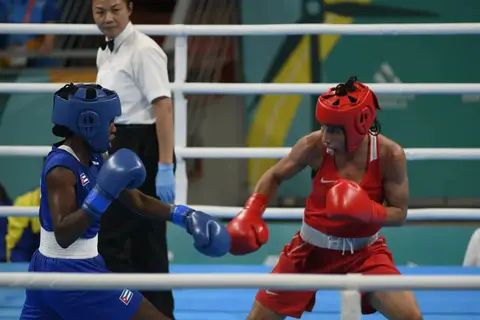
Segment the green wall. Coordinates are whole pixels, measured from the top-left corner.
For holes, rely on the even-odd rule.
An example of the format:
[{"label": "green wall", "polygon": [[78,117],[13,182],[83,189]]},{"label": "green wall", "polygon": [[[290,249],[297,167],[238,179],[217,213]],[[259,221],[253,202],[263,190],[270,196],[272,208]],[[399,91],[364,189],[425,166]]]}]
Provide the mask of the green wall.
[{"label": "green wall", "polygon": [[[54,142],[55,140],[51,133],[51,125],[50,118],[52,103],[52,94],[29,94],[14,94],[10,95],[0,94],[0,102],[5,103],[0,105],[0,145],[48,145]],[[11,197],[15,197],[23,193],[32,189],[39,184],[41,171],[42,161],[42,157],[6,157],[2,156],[0,159],[0,180],[6,187]],[[39,82],[44,83],[49,82],[47,71],[30,71],[32,70],[18,73],[0,74],[0,80],[11,82]]]},{"label": "green wall", "polygon": [[[318,68],[322,82],[335,83],[343,82],[351,75],[357,75],[363,82],[404,82],[408,83],[423,82],[480,82],[480,64],[475,63],[480,47],[480,35],[462,36],[342,36],[326,60],[321,63]],[[379,96],[384,109],[379,115],[383,133],[406,147],[480,147],[480,140],[474,131],[480,118],[480,97],[455,95]],[[286,2],[280,7],[277,0],[254,1],[248,0],[242,2],[242,23],[281,23],[322,22],[326,13],[346,14],[354,19],[354,23],[416,23],[479,22],[480,2],[475,0],[462,1],[462,5],[458,5],[458,1],[374,1],[361,7],[354,2],[325,5],[316,0]],[[411,198],[480,197],[480,189],[475,186],[480,176],[480,161],[417,161],[408,163]],[[273,75],[286,58],[280,51],[280,47],[284,53],[287,37],[244,37],[242,44],[245,82],[270,82]],[[313,117],[311,96],[305,96],[283,145],[291,146],[303,135],[312,130]],[[310,191],[309,173],[305,172],[281,186],[279,197],[305,197]],[[255,109],[256,98],[252,96],[247,109],[251,118]],[[313,3],[317,3],[322,10],[307,10]]]}]

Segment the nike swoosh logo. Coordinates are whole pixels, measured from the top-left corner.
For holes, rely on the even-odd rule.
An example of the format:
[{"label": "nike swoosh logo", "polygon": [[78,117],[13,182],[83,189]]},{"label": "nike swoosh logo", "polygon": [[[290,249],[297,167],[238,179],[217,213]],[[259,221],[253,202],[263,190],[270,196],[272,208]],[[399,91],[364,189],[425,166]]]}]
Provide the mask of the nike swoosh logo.
[{"label": "nike swoosh logo", "polygon": [[326,184],[331,183],[335,183],[338,181],[336,180],[329,180],[325,179],[322,177],[320,181],[320,182]]},{"label": "nike swoosh logo", "polygon": [[265,293],[269,295],[280,295],[278,293],[271,291],[267,289],[265,289]]}]

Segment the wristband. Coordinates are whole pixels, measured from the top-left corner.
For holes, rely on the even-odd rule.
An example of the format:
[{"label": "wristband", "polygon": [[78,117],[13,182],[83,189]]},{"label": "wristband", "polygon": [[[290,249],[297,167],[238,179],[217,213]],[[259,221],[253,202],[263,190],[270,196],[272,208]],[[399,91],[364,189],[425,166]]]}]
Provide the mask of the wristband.
[{"label": "wristband", "polygon": [[89,214],[95,217],[101,216],[106,210],[111,203],[112,200],[95,187],[89,193],[85,199],[83,203],[82,208]]},{"label": "wristband", "polygon": [[186,229],[186,217],[189,213],[193,211],[194,210],[188,207],[189,206],[179,205],[175,205],[171,206],[171,219],[172,223],[173,223],[185,229]]}]

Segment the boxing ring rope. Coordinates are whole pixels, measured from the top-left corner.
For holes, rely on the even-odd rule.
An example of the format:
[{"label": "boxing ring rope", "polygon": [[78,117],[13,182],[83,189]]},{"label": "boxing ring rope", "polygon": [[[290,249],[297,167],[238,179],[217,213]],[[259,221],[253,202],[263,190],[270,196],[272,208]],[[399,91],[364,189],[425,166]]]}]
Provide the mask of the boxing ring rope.
[{"label": "boxing ring rope", "polygon": [[261,288],[273,290],[341,290],[341,320],[355,320],[360,319],[360,290],[368,291],[375,290],[397,290],[430,289],[438,290],[447,289],[451,290],[480,289],[480,276],[459,276],[439,275],[423,276],[393,275],[364,275],[358,274],[336,275],[275,274],[269,274],[253,273],[249,274],[235,273],[211,274],[120,274],[106,273],[96,274],[74,273],[35,273],[5,272],[0,274],[0,287],[7,288],[49,289],[62,290],[80,289],[89,290],[128,289],[149,290],[182,289],[193,288],[197,289],[246,288]]},{"label": "boxing ring rope", "polygon": [[[195,147],[181,148],[175,148],[176,153],[183,158],[212,158],[217,159],[240,158],[281,158],[287,155],[291,148],[287,147],[279,148],[268,148],[248,147],[244,148],[238,147]],[[414,160],[480,160],[480,148],[405,148],[406,158],[411,161]],[[45,156],[51,150],[51,146],[15,146],[0,146],[0,156]]]},{"label": "boxing ring rope", "polygon": [[124,288],[146,290],[159,290],[181,288],[261,288],[279,290],[315,290],[319,289],[338,290],[377,290],[444,289],[480,289],[480,276],[474,275],[457,276],[441,275],[424,275],[420,276],[404,275],[364,275],[358,274],[336,275],[275,274],[269,274],[253,273],[249,274],[235,273],[211,274],[186,273],[178,274],[117,274],[103,273],[99,274],[73,273],[58,273],[50,272],[46,273],[2,272],[0,276],[0,287],[12,288],[51,289],[76,289],[97,290],[120,289]]},{"label": "boxing ring rope", "polygon": [[[475,35],[480,33],[480,23],[413,23],[391,24],[313,24],[279,24],[235,25],[185,25],[181,24],[167,25],[135,25],[136,29],[150,35],[187,36],[237,36],[254,35],[258,36],[277,35],[327,34],[354,35],[377,35],[381,36],[390,35],[394,36],[403,35],[449,35],[468,34]],[[18,24],[0,23],[0,33],[21,34],[53,34],[76,35],[100,35],[101,33],[94,24]]]},{"label": "boxing ring rope", "polygon": [[[417,223],[422,222],[480,222],[480,209],[476,208],[424,208],[420,209],[408,209],[407,222]],[[266,209],[264,216],[264,220],[291,221],[298,221],[303,218],[304,208],[279,208],[271,207]],[[192,204],[191,206],[198,210],[206,212],[213,216],[222,219],[232,219],[242,208],[242,207],[198,205]],[[38,217],[39,207],[33,206],[19,207],[21,206],[0,206],[0,217],[18,216],[27,217]]]},{"label": "boxing ring rope", "polygon": [[[198,83],[190,82],[185,84],[171,83],[172,90],[180,90],[186,94],[209,94],[236,95],[259,94],[317,94],[337,85],[333,83],[314,84],[284,83],[280,84],[274,83],[243,83]],[[371,83],[367,83],[376,93],[384,95],[434,94],[437,95],[443,94],[447,95],[456,94],[476,94],[480,93],[480,84],[474,83]],[[0,93],[52,93],[61,88],[65,83],[0,83]]]}]

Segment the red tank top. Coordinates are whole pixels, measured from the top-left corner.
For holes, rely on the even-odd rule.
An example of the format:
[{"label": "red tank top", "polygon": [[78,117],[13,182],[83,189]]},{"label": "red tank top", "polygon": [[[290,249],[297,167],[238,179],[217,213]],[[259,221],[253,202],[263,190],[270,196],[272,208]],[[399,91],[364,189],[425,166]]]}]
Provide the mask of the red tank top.
[{"label": "red tank top", "polygon": [[[366,237],[374,234],[379,230],[381,226],[376,224],[368,224],[352,221],[333,221],[325,216],[325,199],[327,191],[334,185],[333,181],[341,178],[338,173],[334,160],[334,157],[324,152],[322,164],[315,176],[312,183],[312,191],[306,201],[305,214],[304,221],[310,226],[326,234],[341,237]],[[362,179],[359,184],[368,194],[371,199],[379,203],[383,203],[384,198],[380,166],[378,136],[369,135],[369,150],[366,170]]]}]

